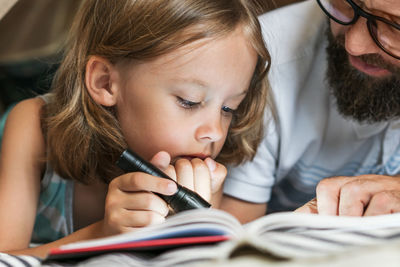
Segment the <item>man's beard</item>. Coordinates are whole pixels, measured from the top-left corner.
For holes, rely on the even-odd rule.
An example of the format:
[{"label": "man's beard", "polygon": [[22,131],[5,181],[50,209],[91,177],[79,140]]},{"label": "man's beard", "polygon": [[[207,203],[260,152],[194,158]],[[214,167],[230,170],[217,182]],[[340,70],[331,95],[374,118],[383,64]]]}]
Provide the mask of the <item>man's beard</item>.
[{"label": "man's beard", "polygon": [[368,54],[360,56],[360,59],[368,64],[374,65],[388,70],[393,73],[388,76],[380,78],[370,76],[354,68],[349,62],[348,55],[344,47],[344,35],[334,37],[328,28],[327,32],[329,43],[327,48],[328,62],[327,78],[332,92],[336,99],[337,108],[341,114],[361,122],[371,123],[385,121],[393,119],[400,118],[400,68],[393,65],[384,60],[379,54]]}]

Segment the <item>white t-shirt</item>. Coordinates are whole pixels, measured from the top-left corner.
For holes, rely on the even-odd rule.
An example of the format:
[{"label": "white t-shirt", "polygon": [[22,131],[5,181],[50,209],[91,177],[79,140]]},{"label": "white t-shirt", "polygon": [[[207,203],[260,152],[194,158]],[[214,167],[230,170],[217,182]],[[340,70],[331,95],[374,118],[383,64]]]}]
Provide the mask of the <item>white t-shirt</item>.
[{"label": "white t-shirt", "polygon": [[277,108],[277,122],[267,126],[267,133],[261,144],[253,161],[229,169],[224,188],[226,194],[249,202],[260,203],[268,202],[268,212],[287,210],[292,210],[300,206],[315,196],[315,189],[318,182],[324,178],[334,176],[352,176],[364,174],[381,174],[394,175],[400,173],[400,120],[373,124],[362,124],[339,115],[336,108],[334,96],[330,94],[325,78],[327,61],[325,51],[327,43],[325,32],[328,28],[327,18],[314,0],[299,3],[281,8],[260,16],[265,41],[272,57],[272,64],[269,76]]}]

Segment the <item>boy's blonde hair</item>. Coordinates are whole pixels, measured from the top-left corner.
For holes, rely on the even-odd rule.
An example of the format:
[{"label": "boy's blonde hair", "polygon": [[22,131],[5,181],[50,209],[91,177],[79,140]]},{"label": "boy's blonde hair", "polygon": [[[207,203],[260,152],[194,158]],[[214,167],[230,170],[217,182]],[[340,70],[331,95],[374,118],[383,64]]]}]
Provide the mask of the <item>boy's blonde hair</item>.
[{"label": "boy's blonde hair", "polygon": [[65,57],[55,77],[49,102],[44,106],[42,123],[48,146],[48,159],[55,171],[65,178],[75,179],[87,184],[97,178],[107,182],[122,172],[115,167],[116,160],[127,145],[123,137],[113,108],[107,108],[96,103],[90,96],[85,85],[85,69],[90,55],[97,55],[105,58],[114,64],[127,59],[142,61],[150,60],[202,38],[219,38],[231,33],[240,26],[258,55],[258,60],[248,93],[236,112],[225,144],[218,158],[219,162],[238,164],[253,157],[263,134],[263,112],[269,97],[269,87],[266,77],[270,62],[270,56],[264,45],[260,27],[253,8],[246,0],[85,0],[76,15],[67,46]]}]

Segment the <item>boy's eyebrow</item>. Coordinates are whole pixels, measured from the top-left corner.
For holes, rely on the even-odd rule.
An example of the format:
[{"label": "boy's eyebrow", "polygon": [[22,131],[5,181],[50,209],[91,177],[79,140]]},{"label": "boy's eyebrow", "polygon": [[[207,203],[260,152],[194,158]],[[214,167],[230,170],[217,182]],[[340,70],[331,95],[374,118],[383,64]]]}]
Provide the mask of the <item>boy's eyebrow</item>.
[{"label": "boy's eyebrow", "polygon": [[[205,88],[209,88],[209,85],[205,82],[204,81],[193,78],[176,78],[172,80],[178,82],[179,82],[187,84],[192,84],[204,89]],[[237,94],[233,95],[233,97],[238,97],[247,94],[248,90],[247,87],[246,89],[242,91]]]},{"label": "boy's eyebrow", "polygon": [[237,95],[234,96],[241,96],[247,94],[248,90],[249,89],[247,89],[243,90],[240,94],[239,92]]},{"label": "boy's eyebrow", "polygon": [[198,86],[199,87],[205,88],[209,87],[207,83],[201,80],[200,80],[193,78],[175,78],[174,81],[187,84],[193,84]]}]

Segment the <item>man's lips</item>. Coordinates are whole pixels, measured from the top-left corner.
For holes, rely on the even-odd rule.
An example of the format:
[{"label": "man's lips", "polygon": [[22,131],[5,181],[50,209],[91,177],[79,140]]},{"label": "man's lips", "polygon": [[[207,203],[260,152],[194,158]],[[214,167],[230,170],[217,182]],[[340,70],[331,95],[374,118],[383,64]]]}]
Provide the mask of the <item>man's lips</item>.
[{"label": "man's lips", "polygon": [[349,61],[352,66],[358,70],[368,75],[376,77],[382,77],[392,74],[389,70],[373,65],[367,63],[362,60],[358,57],[353,56],[349,54]]}]

